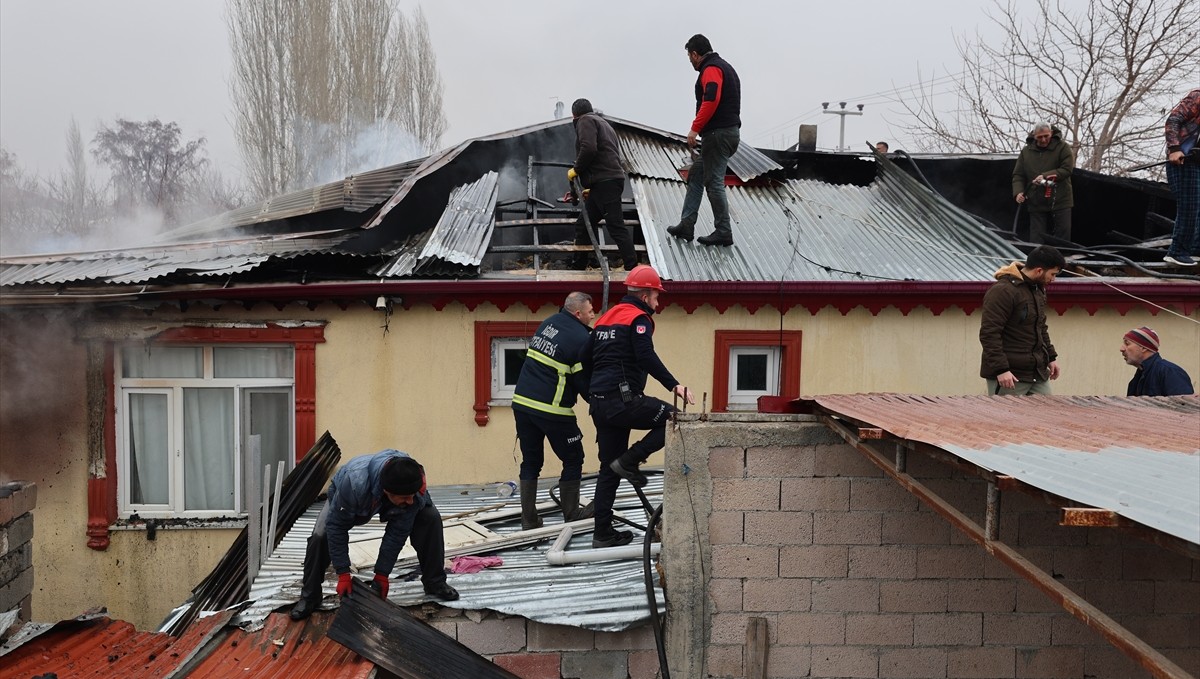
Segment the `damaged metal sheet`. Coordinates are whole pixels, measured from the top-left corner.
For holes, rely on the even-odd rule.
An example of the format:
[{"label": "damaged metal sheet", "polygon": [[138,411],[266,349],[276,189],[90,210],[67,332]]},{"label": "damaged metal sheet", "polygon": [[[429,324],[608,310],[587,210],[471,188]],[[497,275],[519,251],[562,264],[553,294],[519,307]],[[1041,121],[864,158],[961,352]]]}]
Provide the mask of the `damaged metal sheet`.
[{"label": "damaged metal sheet", "polygon": [[344,597],[336,617],[327,634],[332,639],[398,676],[407,679],[518,679],[515,675],[487,660],[467,647],[377,596],[366,587],[354,587],[348,597]]},{"label": "damaged metal sheet", "polygon": [[[248,529],[244,528],[215,568],[195,587],[189,600],[171,612],[159,629],[172,634],[182,634],[203,611],[218,611],[245,601],[250,590],[247,574],[247,559]],[[333,438],[327,430],[284,479],[276,529],[272,538],[273,544],[278,545],[289,532],[298,518],[310,507],[317,496],[325,489],[330,476],[340,460],[341,451]]]},{"label": "damaged metal sheet", "polygon": [[[870,186],[836,185],[814,180],[790,180],[765,186],[727,187],[727,192],[737,248],[712,248],[668,236],[665,229],[678,221],[687,186],[680,182],[638,177],[630,178],[650,261],[664,278],[675,280],[733,281],[825,280],[834,281],[958,281],[989,280],[997,266],[1025,257],[1018,249],[899,170],[885,165]],[[701,209],[695,232],[704,235],[713,229],[711,209]],[[929,256],[934,251],[948,256]]]},{"label": "damaged metal sheet", "polygon": [[437,223],[428,235],[421,238],[423,243],[419,255],[412,256],[410,248],[404,248],[386,264],[375,271],[376,275],[389,278],[421,273],[427,264],[444,262],[477,269],[486,253],[494,228],[499,173],[490,170],[474,182],[457,187],[451,193],[447,205]]},{"label": "damaged metal sheet", "polygon": [[[472,574],[451,574],[448,581],[460,591],[460,600],[435,604],[462,610],[487,609],[548,624],[570,625],[597,631],[618,632],[645,623],[650,617],[640,559],[550,566],[545,556],[562,524],[561,514],[553,511],[543,515],[546,537],[532,546],[527,542],[487,552],[503,559],[503,565]],[[260,569],[245,607],[232,622],[248,630],[258,629],[270,612],[295,603],[298,599],[305,547],[322,504],[316,503],[303,515]],[[490,486],[430,486],[430,493],[446,522],[468,511],[474,519],[501,536],[520,536],[519,496],[500,498]],[[415,561],[397,563],[388,600],[403,607],[435,601],[424,594]],[[633,522],[644,524],[645,517],[636,494],[623,487],[613,507]],[[351,540],[376,540],[383,535],[384,525],[374,522],[352,529]],[[662,476],[652,474],[645,492],[653,506],[662,502]],[[324,583],[322,610],[338,607],[331,570]],[[575,536],[567,549],[590,549],[590,533]],[[548,492],[553,480],[542,480],[538,497],[540,505],[551,501]],[[584,501],[594,493],[595,478],[586,478],[580,489]],[[660,613],[665,611],[665,598],[660,588],[656,590]],[[489,511],[504,517],[498,521],[489,520]],[[642,540],[642,532],[634,527],[635,542]]]}]

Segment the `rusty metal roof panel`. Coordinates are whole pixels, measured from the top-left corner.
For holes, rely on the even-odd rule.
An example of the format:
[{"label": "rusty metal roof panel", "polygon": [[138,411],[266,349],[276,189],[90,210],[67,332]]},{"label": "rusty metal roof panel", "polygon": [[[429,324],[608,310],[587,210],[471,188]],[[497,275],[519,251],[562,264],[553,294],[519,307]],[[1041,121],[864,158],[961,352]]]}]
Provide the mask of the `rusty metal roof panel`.
[{"label": "rusty metal roof panel", "polygon": [[11,648],[6,644],[0,651],[3,658],[4,676],[20,677],[49,676],[55,673],[64,677],[120,677],[132,679],[156,679],[173,674],[180,666],[201,653],[204,646],[230,619],[232,612],[224,612],[201,620],[179,638],[156,632],[140,632],[130,623],[99,615],[87,615],[51,626],[35,636],[22,638],[21,643]]},{"label": "rusty metal roof panel", "polygon": [[[634,128],[628,123],[614,119],[624,168],[631,175],[684,182],[680,169],[691,165],[691,157],[684,139],[665,132],[649,132],[649,128]],[[728,170],[744,182],[774,170],[782,170],[782,166],[748,144],[740,144],[738,149],[730,159]]]},{"label": "rusty metal roof panel", "polygon": [[237,677],[249,679],[272,679],[279,676],[294,679],[367,679],[375,675],[376,666],[356,653],[327,637],[326,633],[334,618],[332,613],[317,613],[301,622],[293,622],[285,612],[268,615],[261,629],[253,632],[233,628],[201,658],[185,667],[186,675],[192,679]]},{"label": "rusty metal roof panel", "polygon": [[918,396],[889,394],[815,396],[814,401],[829,411],[881,428],[897,438],[924,442],[950,452],[978,466],[1089,506],[1106,509],[1142,525],[1200,545],[1200,397],[1000,396]]},{"label": "rusty metal roof panel", "polygon": [[[894,167],[885,167],[870,186],[838,185],[812,180],[790,180],[762,186],[733,186],[727,188],[735,240],[734,247],[707,247],[668,236],[665,228],[678,222],[687,186],[679,182],[638,177],[630,178],[650,261],[665,279],[678,280],[717,281],[906,281],[954,281],[989,280],[998,265],[1024,257],[1019,250]],[[713,231],[711,208],[702,204],[696,228],[697,236]]]}]

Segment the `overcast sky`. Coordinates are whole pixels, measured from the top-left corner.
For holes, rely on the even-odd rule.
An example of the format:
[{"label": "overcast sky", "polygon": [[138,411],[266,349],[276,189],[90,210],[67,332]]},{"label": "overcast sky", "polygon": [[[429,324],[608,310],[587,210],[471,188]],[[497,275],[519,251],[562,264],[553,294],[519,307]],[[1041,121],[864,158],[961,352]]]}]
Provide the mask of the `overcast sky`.
[{"label": "overcast sky", "polygon": [[[998,33],[985,14],[991,0],[857,0],[836,2],[727,0],[581,2],[576,0],[446,0],[423,4],[445,89],[445,108],[449,126],[441,145],[552,119],[555,101],[586,97],[606,113],[676,133],[686,133],[694,111],[693,73],[682,46],[693,33],[703,33],[740,74],[743,90],[743,143],[778,149],[795,143],[799,123],[819,124],[818,146],[830,149],[838,144],[838,116],[821,113],[821,101],[865,103],[864,115],[846,118],[846,145],[861,150],[866,140],[887,139],[897,149],[912,146],[900,126],[903,109],[888,98],[914,96],[909,88],[920,81],[955,73],[960,69],[955,37]],[[241,163],[231,128],[231,103],[227,85],[230,61],[223,3],[216,0],[3,0],[0,4],[0,141],[29,171],[47,175],[63,167],[65,130],[74,116],[89,143],[101,121],[158,118],[179,123],[186,138],[207,137],[209,156],[226,175],[239,176]],[[401,8],[410,12],[418,3],[401,0]]]}]

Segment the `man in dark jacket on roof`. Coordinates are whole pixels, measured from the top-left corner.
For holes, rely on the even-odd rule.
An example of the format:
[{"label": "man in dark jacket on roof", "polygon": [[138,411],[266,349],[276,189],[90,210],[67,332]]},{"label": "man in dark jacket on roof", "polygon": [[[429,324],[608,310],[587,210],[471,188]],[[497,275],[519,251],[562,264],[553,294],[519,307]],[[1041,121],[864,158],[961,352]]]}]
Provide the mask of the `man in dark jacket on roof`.
[{"label": "man in dark jacket on roof", "polygon": [[1073,207],[1073,194],[1071,180],[1075,159],[1071,147],[1062,140],[1059,129],[1043,122],[1036,125],[1026,140],[1026,145],[1019,154],[1012,176],[1012,189],[1016,202],[1027,206],[1030,222],[1030,242],[1045,243],[1048,222],[1054,222],[1049,234],[1061,240],[1071,241],[1071,211]]},{"label": "man in dark jacket on roof", "polygon": [[1065,258],[1054,247],[1042,245],[1030,252],[1025,263],[1014,262],[995,271],[996,281],[984,296],[979,337],[983,349],[980,376],[987,380],[988,394],[995,395],[1051,394],[1049,383],[1060,375],[1056,351],[1049,337],[1046,319],[1046,285],[1054,280],[1065,265]]},{"label": "man in dark jacket on roof", "polygon": [[374,568],[374,577],[371,586],[386,600],[389,588],[389,576],[406,541],[410,539],[417,554],[422,573],[422,583],[427,594],[446,601],[459,599],[457,591],[447,584],[444,568],[444,544],[442,519],[427,491],[423,467],[405,453],[389,449],[374,454],[352,458],[333,475],[327,493],[327,500],[317,519],[308,542],[303,567],[303,578],[300,599],[289,614],[292,620],[300,620],[308,617],[320,605],[325,574],[331,562],[338,577],[336,592],[343,597],[350,594],[353,584],[349,551],[349,532],[352,527],[365,524],[377,515],[386,526]]},{"label": "man in dark jacket on roof", "polygon": [[696,114],[687,138],[687,145],[694,151],[701,136],[703,143],[688,172],[688,186],[679,223],[668,228],[669,235],[691,242],[703,194],[706,190],[714,217],[714,233],[697,239],[702,245],[731,246],[734,241],[725,187],[725,175],[729,160],[737,150],[740,142],[740,79],[733,67],[716,53],[705,35],[698,34],[691,37],[685,45],[689,61],[699,74],[695,84]]},{"label": "man in dark jacket on roof", "polygon": [[1138,369],[1127,387],[1127,396],[1162,396],[1189,395],[1195,392],[1189,376],[1183,368],[1159,356],[1160,339],[1155,331],[1145,326],[1129,330],[1123,337],[1120,352],[1126,363]]},{"label": "man in dark jacket on roof", "polygon": [[[593,229],[598,229],[601,218],[605,220],[610,236],[617,245],[626,270],[632,270],[638,263],[634,241],[623,219],[622,195],[624,188],[625,175],[620,163],[617,135],[611,125],[594,111],[589,101],[581,98],[572,104],[573,125],[576,131],[576,156],[573,167],[568,170],[568,182],[577,177],[584,189],[584,207]],[[590,240],[581,218],[576,229],[576,245],[590,245]],[[576,268],[585,268],[590,258],[585,254],[575,259]]]},{"label": "man in dark jacket on roof", "polygon": [[559,480],[560,502],[565,521],[590,518],[591,508],[579,509],[579,495],[584,455],[583,438],[573,409],[578,395],[587,397],[590,376],[585,370],[583,356],[589,343],[590,325],[595,316],[590,295],[582,292],[571,292],[558,312],[542,322],[530,341],[524,362],[514,390],[512,408],[522,456],[519,473],[522,530],[530,530],[543,526],[537,510],[537,486],[544,459],[544,444],[548,440],[554,453],[563,463]]}]

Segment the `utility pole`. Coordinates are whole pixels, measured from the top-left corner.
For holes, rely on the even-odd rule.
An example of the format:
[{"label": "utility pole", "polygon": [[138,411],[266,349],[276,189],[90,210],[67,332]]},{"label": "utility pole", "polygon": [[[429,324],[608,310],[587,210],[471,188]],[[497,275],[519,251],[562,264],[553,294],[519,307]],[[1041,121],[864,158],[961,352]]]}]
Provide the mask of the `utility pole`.
[{"label": "utility pole", "polygon": [[838,152],[847,150],[844,144],[845,118],[848,115],[856,115],[861,116],[864,104],[857,104],[857,111],[850,111],[846,110],[847,102],[839,102],[840,110],[828,110],[829,102],[822,102],[823,112],[827,114],[840,115],[840,122],[839,143],[837,148]]}]

